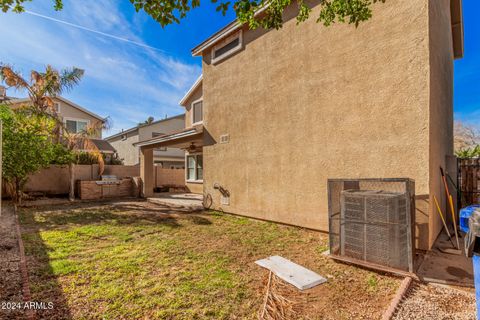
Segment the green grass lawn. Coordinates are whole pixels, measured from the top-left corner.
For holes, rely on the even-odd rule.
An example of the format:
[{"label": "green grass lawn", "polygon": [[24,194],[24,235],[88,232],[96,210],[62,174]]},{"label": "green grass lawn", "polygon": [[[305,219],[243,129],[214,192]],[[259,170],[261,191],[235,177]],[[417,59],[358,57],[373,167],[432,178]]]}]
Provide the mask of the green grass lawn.
[{"label": "green grass lawn", "polygon": [[305,316],[315,319],[372,319],[372,315],[380,316],[398,286],[399,280],[331,261],[320,253],[327,249],[327,236],[317,232],[218,213],[192,214],[164,213],[156,206],[140,202],[70,207],[53,207],[41,209],[22,209],[21,214],[22,231],[28,263],[33,301],[54,301],[55,309],[38,312],[39,318],[54,319],[255,319],[263,299],[263,282],[267,272],[254,264],[255,260],[272,255],[281,255],[328,277],[327,283],[302,294]]}]

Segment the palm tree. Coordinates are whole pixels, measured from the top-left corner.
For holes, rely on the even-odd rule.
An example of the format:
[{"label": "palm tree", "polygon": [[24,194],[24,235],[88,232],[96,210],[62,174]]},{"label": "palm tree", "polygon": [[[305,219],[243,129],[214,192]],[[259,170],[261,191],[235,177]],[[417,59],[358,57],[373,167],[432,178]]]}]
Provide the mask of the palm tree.
[{"label": "palm tree", "polygon": [[[0,78],[4,81],[6,85],[17,90],[23,91],[27,91],[31,103],[28,107],[34,112],[52,117],[56,122],[56,126],[55,135],[58,142],[62,142],[70,152],[75,152],[80,150],[89,152],[98,159],[100,175],[104,169],[104,163],[102,155],[96,146],[89,137],[97,130],[101,130],[108,125],[108,120],[98,124],[93,124],[81,132],[77,133],[70,133],[67,129],[61,118],[55,109],[53,98],[62,94],[70,90],[80,82],[84,74],[84,70],[77,68],[65,69],[58,71],[48,64],[44,72],[31,71],[30,82],[23,78],[20,73],[14,71],[13,68],[7,65],[0,65]],[[73,160],[69,165],[70,177],[70,185],[69,200],[74,201],[74,164]]]}]

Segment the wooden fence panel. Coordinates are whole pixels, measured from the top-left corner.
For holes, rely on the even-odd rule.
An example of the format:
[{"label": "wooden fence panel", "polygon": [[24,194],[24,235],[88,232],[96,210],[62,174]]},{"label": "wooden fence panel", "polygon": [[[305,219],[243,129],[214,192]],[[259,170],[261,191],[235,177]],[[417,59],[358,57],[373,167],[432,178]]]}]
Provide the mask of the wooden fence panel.
[{"label": "wooden fence panel", "polygon": [[480,158],[474,159],[458,159],[458,178],[459,194],[458,194],[460,206],[462,208],[469,205],[476,204],[480,204],[480,188],[479,190],[480,182],[479,184],[480,176]]}]

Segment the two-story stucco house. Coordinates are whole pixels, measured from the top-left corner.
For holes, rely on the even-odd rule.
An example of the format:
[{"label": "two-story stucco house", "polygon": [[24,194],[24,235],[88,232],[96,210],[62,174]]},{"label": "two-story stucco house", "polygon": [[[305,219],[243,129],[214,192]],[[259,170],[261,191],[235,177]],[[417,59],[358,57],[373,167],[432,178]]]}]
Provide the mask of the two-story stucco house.
[{"label": "two-story stucco house", "polygon": [[[139,148],[133,144],[156,137],[164,136],[181,130],[185,128],[185,115],[181,114],[176,116],[158,120],[148,124],[141,124],[137,126],[120,132],[104,139],[115,148],[120,159],[123,159],[124,165],[138,165],[140,160],[139,152]],[[154,163],[165,168],[184,168],[185,153],[182,149],[174,148],[160,147],[155,149],[154,154]]]},{"label": "two-story stucco house", "polygon": [[[100,116],[77,104],[62,97],[58,96],[53,98],[55,111],[62,120],[67,130],[72,133],[76,133],[81,131],[91,124],[104,122],[105,118]],[[23,99],[9,99],[6,103],[14,108],[20,107],[29,103],[31,101],[27,98]],[[91,137],[97,139],[102,139],[102,132],[100,130]]]},{"label": "two-story stucco house", "polygon": [[[59,96],[53,98],[55,111],[61,119],[66,129],[71,133],[76,133],[80,132],[89,126],[101,128],[101,124],[105,122],[106,118],[96,114],[93,112],[67,99]],[[91,140],[103,154],[111,155],[115,153],[115,149],[107,142],[102,139],[102,130],[95,130],[90,136]],[[18,108],[29,104],[30,100],[27,98],[18,99],[14,98],[6,98],[4,102],[14,108]]]},{"label": "two-story stucco house", "polygon": [[[186,129],[180,133],[140,143],[145,197],[153,194],[153,180],[148,176],[153,160],[153,148],[169,145],[191,148],[187,159],[187,179],[192,191],[202,193],[212,199],[213,208],[236,214],[328,231],[327,180],[331,178],[385,178],[408,177],[416,181],[416,201],[417,247],[423,249],[431,247],[441,229],[441,222],[432,205],[434,194],[444,202],[439,167],[446,166],[446,157],[453,154],[453,60],[463,56],[463,32],[460,0],[398,0],[374,4],[373,19],[357,26],[337,24],[327,28],[317,23],[313,17],[297,26],[295,5],[286,11],[284,27],[279,30],[251,30],[237,22],[231,23],[193,49],[193,55],[202,58],[203,74],[181,103],[186,109]],[[319,7],[313,6],[312,16],[318,15]]]}]

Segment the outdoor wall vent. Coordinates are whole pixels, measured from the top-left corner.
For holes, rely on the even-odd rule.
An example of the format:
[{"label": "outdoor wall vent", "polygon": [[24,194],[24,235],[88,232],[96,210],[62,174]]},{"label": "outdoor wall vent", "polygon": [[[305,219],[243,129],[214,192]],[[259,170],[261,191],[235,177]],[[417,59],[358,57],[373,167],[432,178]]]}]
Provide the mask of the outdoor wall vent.
[{"label": "outdoor wall vent", "polygon": [[223,196],[222,194],[221,199],[221,205],[229,205],[230,203],[230,197],[228,196]]},{"label": "outdoor wall vent", "polygon": [[220,143],[223,144],[228,143],[230,141],[230,137],[229,134],[223,134],[225,135],[221,135],[220,138]]},{"label": "outdoor wall vent", "polygon": [[414,254],[415,188],[413,180],[407,179],[334,179],[328,181],[329,203],[329,218],[330,254],[335,258],[373,267],[385,267],[404,271],[413,272],[414,260]]}]

